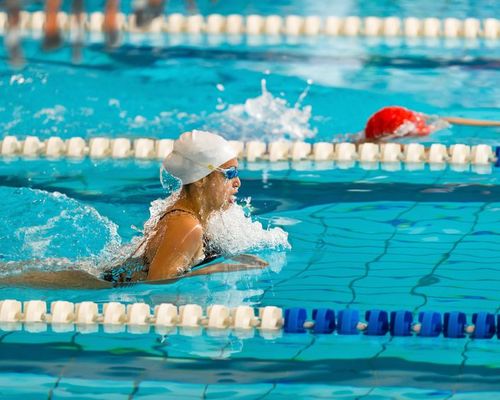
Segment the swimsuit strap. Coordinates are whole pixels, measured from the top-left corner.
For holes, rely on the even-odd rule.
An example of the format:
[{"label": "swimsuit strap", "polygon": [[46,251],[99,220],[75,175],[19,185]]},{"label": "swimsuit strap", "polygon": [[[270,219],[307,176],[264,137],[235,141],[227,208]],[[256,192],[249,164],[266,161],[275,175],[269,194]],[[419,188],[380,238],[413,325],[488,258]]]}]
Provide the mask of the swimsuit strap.
[{"label": "swimsuit strap", "polygon": [[159,219],[159,221],[163,219],[166,216],[171,213],[178,212],[183,212],[191,215],[197,219],[198,221],[198,218],[194,212],[192,211],[180,208],[173,208],[173,209],[166,211]]}]

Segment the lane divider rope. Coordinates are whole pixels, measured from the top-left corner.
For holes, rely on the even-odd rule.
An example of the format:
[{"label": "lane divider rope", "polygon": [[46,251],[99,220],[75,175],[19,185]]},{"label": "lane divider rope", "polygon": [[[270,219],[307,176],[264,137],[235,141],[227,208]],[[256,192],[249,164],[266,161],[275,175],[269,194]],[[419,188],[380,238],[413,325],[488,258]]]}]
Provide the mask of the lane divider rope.
[{"label": "lane divider rope", "polygon": [[[387,170],[396,170],[400,168],[400,163],[404,162],[408,170],[421,169],[426,162],[437,169],[450,165],[457,171],[466,171],[471,164],[477,172],[490,172],[493,165],[500,166],[500,147],[494,147],[484,144],[470,146],[463,144],[445,145],[436,142],[427,147],[418,143],[403,144],[397,143],[384,143],[380,144],[370,143],[357,144],[346,142],[339,143],[325,142],[310,143],[298,141],[295,142],[281,140],[268,143],[261,141],[229,141],[237,152],[239,158],[248,162],[265,161],[271,162],[294,161],[334,161],[340,169],[353,167],[359,162],[361,166],[367,169],[376,168],[379,161],[383,163],[383,168]],[[59,137],[51,137],[45,140],[31,135],[19,140],[16,136],[6,136],[0,142],[0,158],[7,159],[15,157],[32,158],[45,157],[49,159],[58,159],[64,157],[72,159],[82,159],[88,156],[93,159],[122,159],[133,158],[141,160],[162,160],[172,151],[174,141],[169,139],[136,138],[138,139],[97,137],[86,140],[80,137],[74,137],[64,140]]]},{"label": "lane divider rope", "polygon": [[340,310],[336,313],[333,309],[325,308],[313,309],[309,321],[307,310],[303,308],[294,308],[284,309],[273,306],[259,307],[257,315],[254,308],[244,305],[232,308],[221,305],[212,305],[207,307],[205,313],[201,305],[189,304],[178,307],[172,304],[165,303],[154,306],[153,312],[148,304],[142,303],[124,304],[117,302],[104,303],[101,307],[95,302],[87,301],[76,303],[65,301],[53,301],[50,305],[50,313],[45,300],[30,300],[23,303],[14,299],[0,300],[0,330],[7,331],[23,330],[30,332],[45,332],[49,324],[53,332],[67,332],[76,330],[83,333],[98,332],[101,325],[104,333],[115,333],[127,331],[134,334],[149,333],[152,326],[158,334],[178,333],[192,336],[202,333],[204,329],[208,334],[217,335],[231,332],[242,337],[251,337],[257,329],[264,338],[272,339],[278,337],[283,333],[302,333],[352,335],[384,336],[388,333],[393,336],[437,337],[441,335],[446,338],[456,338],[491,339],[496,335],[500,340],[500,315],[484,312],[473,313],[469,325],[465,313],[457,311],[441,313],[433,311],[423,311],[419,313],[415,322],[412,312],[404,310],[389,312],[377,309],[367,310],[362,320],[359,310],[351,309]]},{"label": "lane divider rope", "polygon": [[[386,18],[371,16],[367,17],[349,16],[345,17],[331,16],[324,17],[318,16],[241,15],[237,14],[227,15],[213,14],[205,16],[174,13],[157,17],[144,27],[138,27],[134,14],[117,13],[118,29],[124,32],[139,33],[159,33],[164,32],[174,34],[182,33],[215,35],[219,34],[240,35],[245,34],[251,36],[261,35],[274,36],[284,35],[289,36],[315,36],[319,35],[336,36],[361,36],[374,37],[378,36],[391,37],[403,36],[411,38],[419,37],[436,38],[465,38],[470,39],[483,38],[493,40],[500,38],[500,20],[496,18],[479,19],[475,18],[447,18],[441,19],[432,17],[420,19],[415,17],[401,18],[391,16]],[[104,14],[100,12],[84,14],[81,22],[71,14],[58,12],[58,23],[62,30],[98,32],[103,32]],[[20,14],[20,28],[26,31],[42,31],[46,19],[44,11],[31,12],[23,11]],[[0,12],[0,34],[6,30],[7,13]]]}]

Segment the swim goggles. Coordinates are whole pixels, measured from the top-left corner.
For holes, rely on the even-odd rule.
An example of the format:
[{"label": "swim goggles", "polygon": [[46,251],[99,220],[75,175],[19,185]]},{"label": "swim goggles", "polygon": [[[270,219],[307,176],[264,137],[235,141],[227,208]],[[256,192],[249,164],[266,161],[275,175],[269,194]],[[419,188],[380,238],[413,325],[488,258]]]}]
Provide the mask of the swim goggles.
[{"label": "swim goggles", "polygon": [[209,170],[213,171],[217,171],[222,173],[226,179],[230,180],[235,178],[238,177],[239,173],[238,168],[234,166],[230,167],[226,169],[214,166],[215,165],[210,164],[206,165],[197,161],[196,161],[189,157],[175,150],[173,150],[172,153],[175,153],[197,165],[208,168]]},{"label": "swim goggles", "polygon": [[217,171],[220,172],[224,175],[226,179],[230,180],[235,178],[238,177],[239,172],[237,167],[233,166],[226,169],[218,167],[214,167],[213,165],[209,165],[209,169]]}]

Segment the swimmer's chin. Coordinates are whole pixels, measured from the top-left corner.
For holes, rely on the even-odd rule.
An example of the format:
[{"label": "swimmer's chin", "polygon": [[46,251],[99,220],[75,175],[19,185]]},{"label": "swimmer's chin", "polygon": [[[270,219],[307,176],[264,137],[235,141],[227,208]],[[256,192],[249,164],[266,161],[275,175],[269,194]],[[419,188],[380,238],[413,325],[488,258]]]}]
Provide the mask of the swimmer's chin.
[{"label": "swimmer's chin", "polygon": [[224,202],[220,209],[222,211],[226,211],[232,207],[236,204],[237,200],[236,196],[231,196]]}]

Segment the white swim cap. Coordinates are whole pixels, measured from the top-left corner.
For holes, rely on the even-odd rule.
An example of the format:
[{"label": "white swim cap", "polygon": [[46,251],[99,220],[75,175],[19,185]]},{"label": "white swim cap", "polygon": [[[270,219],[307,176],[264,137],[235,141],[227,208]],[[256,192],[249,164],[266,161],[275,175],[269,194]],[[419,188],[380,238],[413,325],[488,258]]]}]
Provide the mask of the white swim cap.
[{"label": "white swim cap", "polygon": [[233,158],[237,157],[237,153],[225,139],[218,135],[204,131],[194,130],[191,132],[184,132],[174,143],[173,150],[164,160],[163,165],[167,172],[181,180],[183,185],[189,184],[199,180],[213,172],[214,167],[218,167]]}]

